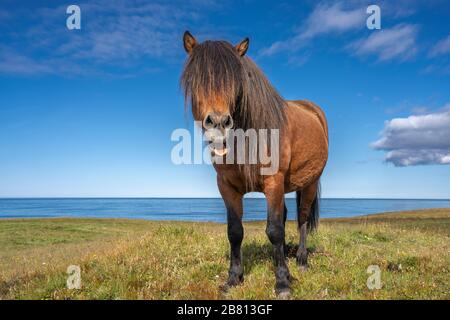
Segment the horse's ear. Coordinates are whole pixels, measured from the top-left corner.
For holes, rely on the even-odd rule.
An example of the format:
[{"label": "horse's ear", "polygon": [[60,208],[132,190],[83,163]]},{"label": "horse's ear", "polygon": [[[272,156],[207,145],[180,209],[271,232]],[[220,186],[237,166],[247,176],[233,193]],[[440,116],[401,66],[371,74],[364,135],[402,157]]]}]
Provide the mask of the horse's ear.
[{"label": "horse's ear", "polygon": [[183,41],[184,47],[187,53],[190,54],[191,54],[192,51],[197,44],[197,42],[196,40],[189,31],[185,31],[183,37]]},{"label": "horse's ear", "polygon": [[249,45],[249,39],[248,37],[246,38],[238,44],[235,47],[238,52],[240,56],[244,56],[246,53],[248,49]]}]

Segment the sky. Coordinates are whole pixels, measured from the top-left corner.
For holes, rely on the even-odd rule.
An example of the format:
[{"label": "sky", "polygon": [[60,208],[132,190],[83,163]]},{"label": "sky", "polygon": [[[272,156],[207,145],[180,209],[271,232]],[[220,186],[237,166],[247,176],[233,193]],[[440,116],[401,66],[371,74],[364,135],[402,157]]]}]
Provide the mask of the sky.
[{"label": "sky", "polygon": [[[321,181],[323,197],[364,198],[450,198],[450,3],[446,1],[232,1],[198,0],[176,1],[73,1],[20,1],[2,0],[0,6],[0,197],[219,197],[214,170],[210,165],[176,165],[171,160],[171,151],[177,143],[171,140],[171,133],[178,128],[194,129],[192,117],[184,108],[179,79],[186,57],[182,43],[182,33],[188,29],[198,40],[221,39],[236,43],[247,37],[251,38],[247,55],[258,64],[285,99],[309,99],[322,107],[328,117],[330,136],[329,160]],[[81,12],[81,29],[68,30],[66,8],[72,4],[79,5]],[[366,8],[372,4],[380,6],[381,29],[368,29]]]}]

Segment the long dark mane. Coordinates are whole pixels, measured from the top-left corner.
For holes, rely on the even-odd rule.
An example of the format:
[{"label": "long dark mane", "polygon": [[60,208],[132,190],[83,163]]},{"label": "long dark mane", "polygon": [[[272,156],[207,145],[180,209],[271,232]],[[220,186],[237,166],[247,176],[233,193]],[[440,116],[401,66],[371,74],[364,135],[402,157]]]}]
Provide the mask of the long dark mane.
[{"label": "long dark mane", "polygon": [[[251,59],[245,56],[241,57],[232,45],[224,41],[205,41],[194,48],[187,61],[181,77],[181,86],[184,92],[186,106],[191,105],[194,114],[199,114],[200,102],[211,101],[218,97],[228,105],[235,124],[235,128],[244,130],[253,129],[282,129],[286,119],[284,110],[285,102],[263,73]],[[250,188],[255,185],[258,166],[246,164],[242,166]]]}]

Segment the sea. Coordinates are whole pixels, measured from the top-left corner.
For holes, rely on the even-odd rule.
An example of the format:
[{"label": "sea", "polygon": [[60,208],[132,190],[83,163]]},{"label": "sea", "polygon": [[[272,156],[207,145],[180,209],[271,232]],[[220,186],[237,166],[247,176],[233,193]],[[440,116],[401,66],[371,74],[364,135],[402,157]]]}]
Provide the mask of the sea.
[{"label": "sea", "polygon": [[[0,198],[0,218],[38,218],[71,217],[98,218],[116,218],[183,221],[205,221],[222,223],[226,221],[226,211],[222,199],[218,198]],[[402,199],[337,199],[325,198],[320,200],[320,218],[352,217],[377,213],[434,208],[450,208],[450,200]],[[266,220],[266,201],[262,198],[244,198],[244,221]],[[295,199],[287,197],[286,202],[288,210],[288,219],[296,220]]]}]

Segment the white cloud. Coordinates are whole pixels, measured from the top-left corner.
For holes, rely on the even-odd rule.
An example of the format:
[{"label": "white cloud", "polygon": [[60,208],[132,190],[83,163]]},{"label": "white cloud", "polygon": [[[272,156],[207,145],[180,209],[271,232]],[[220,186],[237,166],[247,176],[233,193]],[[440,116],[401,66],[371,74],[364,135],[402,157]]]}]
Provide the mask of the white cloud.
[{"label": "white cloud", "polygon": [[326,34],[333,33],[339,33],[358,28],[365,28],[365,7],[361,6],[355,9],[345,9],[343,3],[339,2],[338,3],[330,4],[322,3],[316,6],[312,13],[308,17],[303,25],[299,28],[294,36],[286,40],[273,43],[270,47],[266,48],[261,51],[261,55],[272,55],[281,51],[293,51],[297,50],[315,37]]},{"label": "white cloud", "polygon": [[440,41],[434,46],[431,49],[429,53],[430,58],[431,57],[434,57],[445,54],[450,53],[450,34],[449,36],[445,38]]},{"label": "white cloud", "polygon": [[384,130],[380,139],[371,145],[375,150],[383,150],[387,152],[385,160],[397,166],[407,166],[431,164],[450,164],[450,105],[448,105],[441,110],[437,112],[420,115],[413,115],[406,118],[397,118],[386,121]]},{"label": "white cloud", "polygon": [[309,39],[322,34],[331,33],[337,33],[356,28],[363,28],[365,19],[365,8],[361,7],[356,9],[348,10],[344,9],[342,3],[336,3],[329,6],[322,4],[317,6],[306,21],[305,25],[302,29],[300,34],[298,35],[300,39]]},{"label": "white cloud", "polygon": [[349,46],[349,50],[353,51],[357,56],[377,56],[379,61],[385,61],[395,59],[402,60],[400,61],[406,60],[414,56],[417,51],[417,45],[416,40],[418,29],[416,25],[401,24],[390,28],[383,28],[380,30],[372,32],[370,36],[365,39],[363,39],[356,41]]}]

